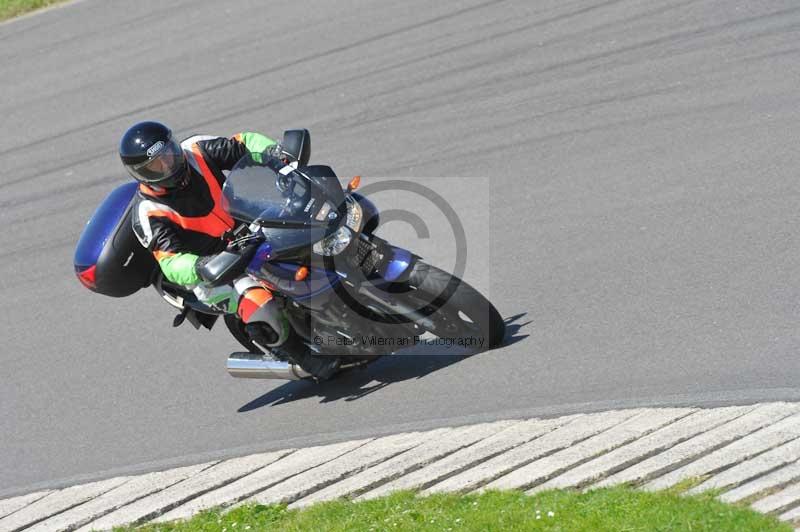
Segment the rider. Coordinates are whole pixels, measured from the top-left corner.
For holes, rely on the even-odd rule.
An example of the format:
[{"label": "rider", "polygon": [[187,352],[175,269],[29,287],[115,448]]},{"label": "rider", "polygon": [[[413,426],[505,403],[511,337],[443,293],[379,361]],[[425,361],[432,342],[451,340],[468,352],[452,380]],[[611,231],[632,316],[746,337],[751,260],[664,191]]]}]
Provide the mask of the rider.
[{"label": "rider", "polygon": [[[221,188],[226,178],[223,170],[231,170],[237,161],[246,154],[268,152],[280,155],[280,146],[276,141],[258,133],[240,133],[231,138],[206,136],[193,136],[179,143],[173,137],[170,128],[158,122],[147,121],[135,124],[126,131],[120,142],[119,152],[124,167],[139,183],[137,211],[133,219],[134,230],[142,245],[152,251],[166,279],[193,291],[201,301],[227,313],[236,313],[245,325],[245,330],[254,343],[266,350],[283,345],[289,337],[290,328],[269,290],[244,273],[230,285],[211,287],[200,274],[199,268],[224,249],[235,222],[223,207]],[[308,372],[320,379],[328,378],[338,369],[339,359],[304,354],[296,361]]]}]

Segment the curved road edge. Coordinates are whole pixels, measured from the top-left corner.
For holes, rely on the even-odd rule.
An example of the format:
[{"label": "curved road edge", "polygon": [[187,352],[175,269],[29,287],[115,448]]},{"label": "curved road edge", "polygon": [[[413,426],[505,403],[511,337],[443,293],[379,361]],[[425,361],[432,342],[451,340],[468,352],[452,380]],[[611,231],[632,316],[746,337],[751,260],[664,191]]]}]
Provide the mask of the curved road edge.
[{"label": "curved road edge", "polygon": [[341,497],[359,500],[381,496],[400,489],[418,489],[424,494],[443,491],[468,492],[490,489],[519,489],[531,493],[552,488],[588,489],[617,484],[627,484],[651,491],[679,486],[694,494],[713,488],[724,502],[746,502],[754,508],[800,527],[800,403],[770,402],[709,408],[690,406],[615,409],[592,413],[575,413],[552,418],[513,419],[355,439],[322,445],[287,448],[138,475],[115,477],[59,489],[48,489],[0,500],[0,532],[23,530],[106,530],[118,525],[188,518],[206,508],[247,503],[288,503],[292,508]]},{"label": "curved road edge", "polygon": [[800,388],[772,388],[768,389],[744,389],[687,394],[674,394],[588,402],[560,403],[552,405],[440,418],[434,418],[408,423],[395,423],[355,430],[328,432],[275,440],[199,453],[193,453],[131,465],[18,486],[0,487],[0,500],[37,491],[52,490],[119,476],[130,476],[212,461],[218,461],[246,455],[287,448],[307,447],[358,439],[379,437],[404,432],[432,430],[441,427],[454,427],[506,419],[547,418],[580,413],[592,413],[615,409],[670,407],[695,407],[704,408],[772,402],[800,402]]}]

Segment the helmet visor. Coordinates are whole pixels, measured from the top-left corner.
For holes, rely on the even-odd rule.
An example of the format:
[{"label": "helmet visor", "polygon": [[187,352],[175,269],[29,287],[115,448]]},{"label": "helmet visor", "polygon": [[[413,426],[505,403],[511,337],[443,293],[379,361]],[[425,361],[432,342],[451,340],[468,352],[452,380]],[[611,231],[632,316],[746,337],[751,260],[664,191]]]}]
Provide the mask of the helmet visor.
[{"label": "helmet visor", "polygon": [[164,146],[156,151],[151,158],[141,163],[134,165],[126,165],[126,168],[133,177],[139,181],[151,185],[157,185],[168,188],[176,185],[175,180],[184,170],[185,166],[185,157],[179,144],[171,138]]}]

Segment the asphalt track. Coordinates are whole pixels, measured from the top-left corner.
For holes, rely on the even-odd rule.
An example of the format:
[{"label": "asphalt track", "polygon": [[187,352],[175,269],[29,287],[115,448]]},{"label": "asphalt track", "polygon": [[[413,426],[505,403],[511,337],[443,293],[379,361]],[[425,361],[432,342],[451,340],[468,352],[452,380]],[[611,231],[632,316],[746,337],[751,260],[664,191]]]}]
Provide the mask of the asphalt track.
[{"label": "asphalt track", "polygon": [[[0,337],[3,343],[0,379],[0,497],[85,480],[277,448],[463,422],[644,405],[706,405],[800,398],[797,207],[800,124],[800,9],[795,2],[630,1],[296,2],[134,2],[86,0],[0,25]],[[484,290],[511,324],[514,339],[504,348],[463,360],[435,356],[397,357],[328,385],[233,380],[224,371],[224,357],[236,346],[221,326],[210,333],[171,328],[172,310],[148,290],[122,301],[92,295],[77,283],[70,269],[75,240],[95,205],[124,177],[115,155],[116,141],[129,123],[146,118],[163,119],[181,135],[256,130],[278,136],[284,128],[303,126],[313,131],[313,160],[331,164],[344,176],[410,178],[443,190],[467,229],[469,256],[466,278]],[[418,241],[398,222],[386,225],[390,235],[444,267],[453,250],[440,223],[433,221],[432,237]],[[415,211],[414,197],[385,197],[385,203]]]}]

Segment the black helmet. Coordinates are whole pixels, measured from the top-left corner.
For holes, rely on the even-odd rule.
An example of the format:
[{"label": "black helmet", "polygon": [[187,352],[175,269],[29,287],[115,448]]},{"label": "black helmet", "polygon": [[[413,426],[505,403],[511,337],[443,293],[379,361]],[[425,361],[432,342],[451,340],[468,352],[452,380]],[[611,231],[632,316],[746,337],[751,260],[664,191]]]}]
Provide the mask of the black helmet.
[{"label": "black helmet", "polygon": [[147,121],[135,124],[125,132],[120,142],[119,151],[120,157],[125,168],[132,177],[138,181],[156,189],[168,189],[181,188],[186,185],[188,178],[186,159],[181,146],[173,139],[171,130],[166,126],[158,122]]}]

